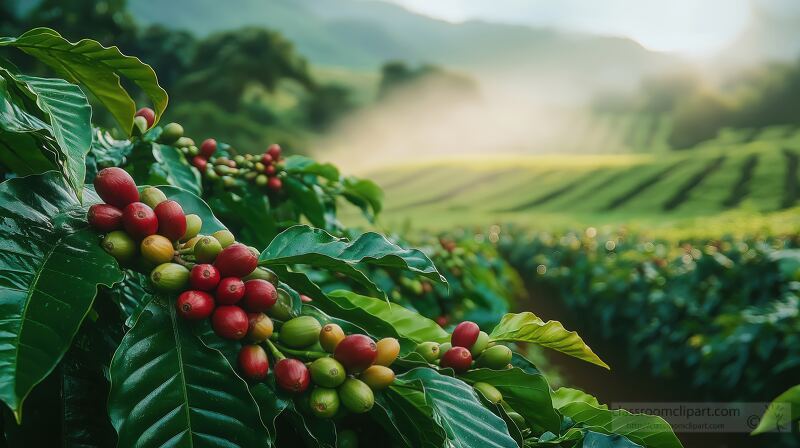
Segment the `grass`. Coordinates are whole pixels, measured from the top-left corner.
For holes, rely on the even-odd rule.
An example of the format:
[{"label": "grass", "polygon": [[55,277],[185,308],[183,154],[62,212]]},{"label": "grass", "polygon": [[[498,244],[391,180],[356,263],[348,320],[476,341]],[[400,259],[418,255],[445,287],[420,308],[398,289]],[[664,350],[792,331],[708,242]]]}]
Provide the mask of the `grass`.
[{"label": "grass", "polygon": [[[798,197],[798,173],[791,171],[790,155],[800,155],[800,135],[793,128],[781,127],[776,129],[724,131],[713,142],[707,142],[694,150],[627,154],[468,157],[419,163],[366,174],[385,188],[385,207],[379,225],[389,229],[408,224],[416,228],[435,230],[468,226],[482,227],[497,223],[512,223],[541,228],[620,225],[639,226],[684,234],[697,230],[715,232],[720,228],[734,233],[737,229],[791,231],[800,220],[791,213]],[[632,142],[652,138],[663,125],[657,116],[641,122],[652,130],[648,134],[636,130],[629,117],[606,117],[606,125],[631,127],[624,140]],[[354,214],[345,210],[344,219],[349,222]]]}]

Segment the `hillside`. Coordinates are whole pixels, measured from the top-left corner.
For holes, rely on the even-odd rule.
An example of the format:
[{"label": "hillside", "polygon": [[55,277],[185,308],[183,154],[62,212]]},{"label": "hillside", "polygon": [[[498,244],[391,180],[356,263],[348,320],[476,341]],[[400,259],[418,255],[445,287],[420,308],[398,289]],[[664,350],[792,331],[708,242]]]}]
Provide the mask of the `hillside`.
[{"label": "hillside", "polygon": [[157,24],[189,30],[198,35],[250,25],[262,26],[277,30],[293,41],[301,53],[318,65],[340,66],[357,69],[374,69],[387,60],[398,59],[414,62],[428,62],[466,69],[474,73],[506,72],[574,77],[591,84],[612,84],[621,86],[645,73],[656,71],[676,62],[673,57],[648,51],[630,39],[560,32],[555,30],[479,22],[452,24],[413,13],[393,4],[352,0],[235,0],[222,10],[214,7],[220,3],[210,0],[176,0],[153,7],[153,2],[144,0],[130,0],[129,8],[142,24]]},{"label": "hillside", "polygon": [[393,227],[409,220],[422,227],[442,228],[451,225],[486,225],[499,222],[551,225],[570,224],[580,225],[629,222],[652,223],[714,217],[722,213],[746,212],[750,215],[780,211],[796,206],[800,197],[798,178],[798,159],[800,155],[800,132],[795,128],[770,128],[765,130],[728,132],[692,151],[652,154],[564,156],[511,156],[507,158],[451,160],[372,172],[370,176],[383,185],[387,200],[382,222]]}]

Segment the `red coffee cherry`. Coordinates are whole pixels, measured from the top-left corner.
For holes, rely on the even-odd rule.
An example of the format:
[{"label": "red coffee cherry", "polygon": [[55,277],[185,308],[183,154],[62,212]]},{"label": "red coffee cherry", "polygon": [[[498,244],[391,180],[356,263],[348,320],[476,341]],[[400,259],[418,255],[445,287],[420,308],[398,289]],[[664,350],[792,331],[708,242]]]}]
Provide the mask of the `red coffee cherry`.
[{"label": "red coffee cherry", "polygon": [[360,334],[354,334],[345,337],[336,347],[334,353],[334,358],[344,365],[348,372],[356,373],[364,370],[375,362],[377,355],[377,345],[370,337]]},{"label": "red coffee cherry", "polygon": [[217,149],[217,144],[216,140],[212,138],[208,138],[201,143],[200,150],[200,154],[206,159],[210,158],[214,154]]},{"label": "red coffee cherry", "polygon": [[244,283],[245,291],[241,306],[246,310],[250,312],[263,312],[271,308],[277,301],[278,295],[277,290],[273,284],[265,280],[259,279],[253,279]]},{"label": "red coffee cherry", "polygon": [[190,285],[193,289],[205,291],[210,291],[215,289],[219,283],[221,278],[217,269],[212,264],[197,264],[192,269],[190,275]]},{"label": "red coffee cherry", "polygon": [[254,271],[257,265],[257,257],[245,245],[238,243],[234,243],[224,248],[216,257],[214,264],[219,271],[222,277],[244,277]]},{"label": "red coffee cherry", "polygon": [[95,178],[94,182],[94,186],[97,193],[103,201],[116,207],[122,209],[129,204],[135,202],[139,201],[139,194],[135,183],[132,177],[123,169],[116,167],[110,167],[100,171]]},{"label": "red coffee cherry", "polygon": [[263,380],[267,375],[269,368],[269,362],[266,353],[262,347],[258,345],[244,345],[240,350],[238,358],[238,363],[241,371],[246,378],[252,380]]},{"label": "red coffee cherry", "polygon": [[470,321],[464,321],[456,326],[451,336],[451,343],[453,347],[462,347],[470,349],[478,338],[480,331],[478,325]]},{"label": "red coffee cherry", "polygon": [[440,367],[449,367],[459,373],[465,372],[470,368],[472,361],[472,357],[470,352],[467,348],[461,347],[453,347],[443,355],[440,361]]},{"label": "red coffee cherry", "polygon": [[310,381],[310,372],[303,362],[296,359],[286,358],[276,362],[275,369],[276,383],[283,389],[290,392],[297,393],[303,392],[308,388]]},{"label": "red coffee cherry", "polygon": [[90,225],[95,229],[101,232],[108,232],[122,228],[122,211],[118,208],[108,204],[95,204],[90,207],[88,212],[87,219]]},{"label": "red coffee cherry", "polygon": [[190,290],[184,292],[179,295],[176,301],[176,308],[179,316],[189,320],[200,320],[208,318],[214,310],[215,305],[213,297],[208,293],[201,291]]},{"label": "red coffee cherry", "polygon": [[179,203],[173,200],[167,200],[160,203],[156,206],[154,211],[158,221],[158,233],[166,237],[172,241],[177,241],[186,233],[186,219],[182,208]]},{"label": "red coffee cherry", "polygon": [[235,304],[241,300],[245,293],[245,284],[239,277],[227,277],[222,279],[216,289],[215,296],[218,303],[224,305],[231,305]]},{"label": "red coffee cherry", "polygon": [[136,112],[135,116],[139,116],[144,117],[147,123],[147,129],[151,128],[155,122],[155,113],[152,109],[147,107],[143,107]]},{"label": "red coffee cherry", "polygon": [[247,314],[240,307],[227,305],[216,307],[212,315],[212,327],[217,335],[225,339],[237,340],[243,338],[247,333],[249,326],[249,322]]},{"label": "red coffee cherry", "polygon": [[124,207],[122,219],[125,231],[135,239],[142,239],[157,232],[158,228],[158,220],[153,210],[145,204],[140,202],[134,202]]}]

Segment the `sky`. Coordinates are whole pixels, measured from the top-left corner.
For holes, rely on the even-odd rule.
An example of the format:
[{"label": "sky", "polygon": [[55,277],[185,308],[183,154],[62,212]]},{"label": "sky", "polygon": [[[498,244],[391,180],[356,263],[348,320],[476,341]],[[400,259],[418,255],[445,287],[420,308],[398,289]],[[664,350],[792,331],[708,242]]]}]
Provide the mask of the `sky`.
[{"label": "sky", "polygon": [[[413,11],[452,22],[459,22],[472,19],[539,26],[550,26],[562,29],[630,37],[648,48],[658,51],[676,52],[696,56],[708,55],[722,48],[737,36],[747,26],[751,11],[750,0],[481,0],[384,0],[402,5]],[[758,0],[768,4],[771,0]]]}]

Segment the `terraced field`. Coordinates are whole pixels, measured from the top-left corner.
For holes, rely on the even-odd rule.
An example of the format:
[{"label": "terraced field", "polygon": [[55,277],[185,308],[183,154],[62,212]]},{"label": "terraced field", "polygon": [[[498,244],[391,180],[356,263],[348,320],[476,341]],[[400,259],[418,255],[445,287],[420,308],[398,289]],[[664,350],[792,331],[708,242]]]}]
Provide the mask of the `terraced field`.
[{"label": "terraced field", "polygon": [[566,224],[597,224],[635,221],[646,223],[714,217],[722,214],[782,211],[797,206],[800,193],[798,166],[800,162],[800,134],[791,128],[770,128],[765,130],[728,132],[694,150],[630,154],[498,157],[491,159],[476,158],[441,161],[368,173],[386,189],[386,206],[381,223],[391,226],[413,221],[432,228],[456,225],[483,225],[499,222]]}]

